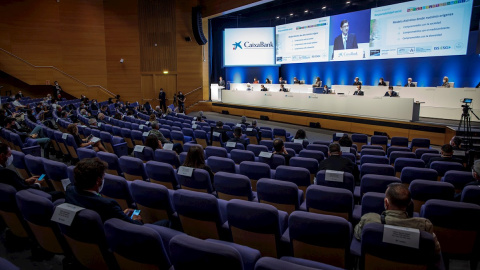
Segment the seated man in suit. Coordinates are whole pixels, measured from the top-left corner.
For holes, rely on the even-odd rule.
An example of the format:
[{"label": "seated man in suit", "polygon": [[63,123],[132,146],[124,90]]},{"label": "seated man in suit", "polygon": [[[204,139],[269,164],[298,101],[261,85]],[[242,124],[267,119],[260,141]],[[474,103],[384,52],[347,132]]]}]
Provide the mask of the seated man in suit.
[{"label": "seated man in suit", "polygon": [[140,215],[135,215],[130,218],[133,212],[133,209],[128,209],[122,210],[119,204],[113,199],[102,197],[100,193],[104,184],[104,176],[108,165],[98,158],[88,158],[80,161],[76,166],[74,170],[75,184],[67,186],[66,194],[66,198],[65,202],[92,210],[98,213],[104,222],[109,219],[113,218],[117,218],[126,222],[135,224],[142,225],[142,219]]},{"label": "seated man in suit", "polygon": [[352,160],[348,159],[349,158],[342,157],[342,153],[340,144],[336,143],[329,144],[328,158],[322,161],[319,165],[319,170],[328,170],[341,171],[350,173],[354,176],[357,181],[358,178],[358,167],[354,164]]},{"label": "seated man in suit", "polygon": [[296,78],[298,77],[294,77],[293,82],[295,84],[301,84],[301,82]]},{"label": "seated man in suit", "polygon": [[286,84],[286,81],[282,78],[284,77],[279,77],[279,84]]},{"label": "seated man in suit", "polygon": [[289,166],[289,160],[290,160],[292,156],[288,155],[290,154],[285,149],[283,140],[276,138],[273,143],[274,152],[272,153],[275,154],[280,155],[284,157],[285,159],[285,165]]},{"label": "seated man in suit", "polygon": [[280,90],[278,91],[283,92],[288,92],[288,89],[284,87],[284,84],[281,84],[280,86]]},{"label": "seated man in suit", "polygon": [[268,91],[268,90],[262,83],[260,90],[261,91]]},{"label": "seated man in suit", "polygon": [[446,75],[443,79],[442,87],[449,88],[450,88],[450,85],[449,80],[447,76]]},{"label": "seated man in suit", "polygon": [[407,83],[406,85],[405,83],[405,87],[415,87],[415,85],[412,81],[412,78],[408,78]]},{"label": "seated man in suit", "polygon": [[361,85],[357,85],[357,89],[356,90],[353,94],[353,95],[364,96],[364,93],[361,89]]},{"label": "seated man in suit", "polygon": [[378,87],[379,86],[387,86],[386,82],[384,81],[383,77],[379,79]]},{"label": "seated man in suit", "polygon": [[449,144],[444,144],[441,148],[441,157],[434,157],[430,158],[429,162],[426,164],[426,168],[430,168],[431,164],[432,163],[436,161],[442,161],[457,162],[463,165],[463,161],[461,159],[454,157],[453,156],[453,147]]},{"label": "seated man in suit", "polygon": [[356,41],[356,35],[352,33],[348,33],[349,31],[349,24],[348,20],[342,20],[340,26],[341,34],[335,38],[334,43],[334,50],[358,49],[357,39]]},{"label": "seated man in suit", "polygon": [[226,142],[229,138],[227,134],[226,135],[226,130],[224,129],[223,128],[224,125],[222,121],[217,121],[216,123],[216,127],[212,127],[211,131],[211,135],[210,138],[213,138],[213,133],[216,132],[220,133],[222,138],[222,142]]},{"label": "seated man in suit", "polygon": [[324,94],[328,94],[332,91],[327,87],[329,86],[325,84],[323,88],[323,92]]},{"label": "seated man in suit", "polygon": [[387,97],[398,97],[398,93],[394,91],[393,90],[393,86],[389,86],[388,91],[385,92],[384,96]]},{"label": "seated man in suit", "polygon": [[247,144],[246,140],[242,139],[242,128],[238,127],[237,126],[234,130],[234,138],[229,139],[228,142],[234,142],[243,144],[246,150]]},{"label": "seated man in suit", "polygon": [[48,193],[52,196],[52,201],[62,198],[64,198],[63,192],[58,191],[54,191],[47,187],[42,187],[40,181],[38,181],[39,176],[33,176],[29,178],[25,179],[20,178],[16,172],[9,168],[13,161],[13,156],[11,150],[6,143],[0,143],[0,183],[6,184],[11,186],[18,191],[27,189],[31,188],[41,190]]},{"label": "seated man in suit", "polygon": [[363,84],[359,81],[359,77],[355,77],[353,85],[361,85]]},{"label": "seated man in suit", "polygon": [[368,213],[362,216],[360,222],[355,226],[354,235],[356,239],[361,240],[363,227],[367,224],[372,223],[379,223],[396,226],[418,229],[424,231],[428,232],[433,235],[435,244],[435,250],[437,254],[440,253],[440,245],[433,231],[433,224],[427,219],[419,217],[409,217],[406,210],[411,202],[411,194],[407,187],[400,183],[391,183],[388,187],[385,193],[384,203],[385,211],[380,215],[376,213]]}]

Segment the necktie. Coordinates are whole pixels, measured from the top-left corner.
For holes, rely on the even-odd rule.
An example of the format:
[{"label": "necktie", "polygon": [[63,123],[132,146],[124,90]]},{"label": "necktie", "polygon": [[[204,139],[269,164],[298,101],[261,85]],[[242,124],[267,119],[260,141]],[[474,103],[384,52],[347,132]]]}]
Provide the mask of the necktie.
[{"label": "necktie", "polygon": [[343,41],[344,49],[346,49],[346,44],[347,36],[344,36]]}]

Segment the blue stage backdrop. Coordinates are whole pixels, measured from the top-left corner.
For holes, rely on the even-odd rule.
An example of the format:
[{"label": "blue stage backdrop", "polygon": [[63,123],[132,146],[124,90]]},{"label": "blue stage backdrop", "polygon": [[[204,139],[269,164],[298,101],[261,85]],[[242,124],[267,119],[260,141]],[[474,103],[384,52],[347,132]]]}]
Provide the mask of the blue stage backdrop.
[{"label": "blue stage backdrop", "polygon": [[293,77],[303,80],[308,84],[312,84],[314,79],[318,76],[322,79],[323,83],[329,85],[335,84],[346,85],[353,83],[354,78],[358,76],[365,85],[378,85],[378,80],[381,76],[393,86],[405,84],[408,77],[412,77],[420,87],[441,85],[444,76],[448,76],[450,81],[455,83],[455,87],[475,87],[480,81],[480,56],[476,52],[478,36],[478,31],[470,31],[467,55],[461,56],[452,56],[398,59],[352,61],[292,64],[269,67],[223,67],[219,58],[223,55],[223,49],[222,39],[214,40],[211,44],[211,52],[215,51],[216,58],[212,59],[211,81],[215,83],[219,76],[223,76],[226,81],[238,83],[243,82],[252,82],[255,76],[263,83],[268,76],[276,84],[280,75],[289,82],[293,81]]}]

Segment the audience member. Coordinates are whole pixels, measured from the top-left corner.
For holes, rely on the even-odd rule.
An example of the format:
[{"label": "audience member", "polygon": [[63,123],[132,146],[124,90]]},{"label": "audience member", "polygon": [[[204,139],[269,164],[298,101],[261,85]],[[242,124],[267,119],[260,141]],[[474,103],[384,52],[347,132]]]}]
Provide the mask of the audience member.
[{"label": "audience member", "polygon": [[441,148],[440,154],[442,155],[439,157],[432,157],[426,165],[427,168],[430,168],[431,164],[436,161],[442,161],[457,162],[463,165],[463,161],[461,159],[454,157],[453,156],[453,147],[449,144],[444,144]]},{"label": "audience member", "polygon": [[151,124],[151,129],[149,134],[151,135],[155,135],[159,141],[163,144],[167,143],[171,143],[171,141],[165,138],[163,134],[159,131],[160,126],[158,122],[159,121],[153,121]]},{"label": "audience member", "polygon": [[339,145],[342,147],[352,147],[353,143],[351,139],[348,134],[344,134],[338,141]]},{"label": "audience member", "polygon": [[303,142],[302,144],[305,149],[306,147],[309,143],[308,139],[307,139],[305,130],[301,129],[298,129],[294,138],[296,140],[303,140]]},{"label": "audience member", "polygon": [[247,141],[243,139],[242,138],[242,128],[238,127],[237,126],[234,130],[234,137],[228,140],[228,142],[232,142],[239,143],[243,144],[246,150],[247,145]]},{"label": "audience member", "polygon": [[83,147],[92,146],[94,151],[98,152],[101,151],[105,152],[106,151],[104,147],[101,142],[102,141],[99,141],[95,143],[91,141],[90,140],[92,136],[88,136],[90,137],[86,139],[81,139],[78,132],[78,128],[76,124],[69,124],[67,127],[67,133],[71,134],[73,137],[78,148],[79,147]]},{"label": "audience member", "polygon": [[213,188],[214,179],[214,175],[210,167],[207,165],[205,163],[204,151],[203,148],[196,145],[190,147],[184,162],[182,166],[206,170],[209,174],[211,182]]},{"label": "audience member", "polygon": [[98,124],[96,119],[95,118],[91,118],[88,120],[89,128],[98,129]]},{"label": "audience member", "polygon": [[149,134],[145,140],[145,144],[143,145],[150,147],[154,151],[157,149],[162,149],[162,143],[160,142],[155,134]]},{"label": "audience member", "polygon": [[129,208],[122,210],[116,200],[108,198],[102,197],[100,193],[103,189],[105,172],[108,166],[105,162],[96,157],[83,159],[76,164],[74,171],[75,184],[67,186],[65,202],[95,211],[99,214],[103,222],[112,218],[116,218],[126,222],[135,224],[142,225],[142,219],[140,215],[134,215],[130,218],[134,210]]},{"label": "audience member", "polygon": [[285,165],[289,166],[289,162],[292,156],[289,155],[284,146],[284,141],[278,138],[273,141],[273,148],[274,150],[273,154],[275,154],[283,156],[285,160]]},{"label": "audience member", "polygon": [[458,136],[453,136],[450,141],[450,145],[452,146],[453,150],[459,150],[461,149],[462,139]]},{"label": "audience member", "polygon": [[228,141],[229,138],[227,134],[226,135],[226,131],[223,127],[224,125],[222,121],[217,121],[216,124],[216,126],[211,128],[211,136],[209,137],[213,138],[213,132],[217,132],[221,134],[222,142],[224,142]]},{"label": "audience member", "polygon": [[434,233],[434,229],[432,223],[427,219],[419,217],[408,217],[407,208],[412,202],[410,192],[407,187],[400,183],[391,183],[388,187],[385,193],[384,203],[385,211],[380,215],[376,213],[368,213],[362,216],[360,221],[356,226],[354,230],[354,237],[361,241],[362,230],[365,225],[371,223],[379,223],[389,225],[418,229],[432,234],[435,242],[435,249],[437,253],[440,253],[440,245]]},{"label": "audience member", "polygon": [[52,196],[53,201],[64,197],[63,192],[54,191],[50,188],[41,186],[41,181],[38,180],[39,176],[33,176],[29,178],[25,179],[20,178],[16,172],[9,168],[13,161],[13,156],[11,150],[7,144],[0,142],[0,183],[6,184],[12,186],[18,191],[28,189],[30,188],[37,189],[44,191],[48,193]]},{"label": "audience member", "polygon": [[241,124],[246,125],[244,126],[249,126],[249,123],[247,123],[247,117],[246,116],[242,116],[241,119]]},{"label": "audience member", "polygon": [[349,158],[342,157],[342,153],[340,144],[336,143],[329,144],[328,158],[324,160],[320,163],[319,170],[329,170],[342,171],[350,173],[354,175],[357,180],[359,175],[356,176],[355,165],[352,160],[348,159]]}]

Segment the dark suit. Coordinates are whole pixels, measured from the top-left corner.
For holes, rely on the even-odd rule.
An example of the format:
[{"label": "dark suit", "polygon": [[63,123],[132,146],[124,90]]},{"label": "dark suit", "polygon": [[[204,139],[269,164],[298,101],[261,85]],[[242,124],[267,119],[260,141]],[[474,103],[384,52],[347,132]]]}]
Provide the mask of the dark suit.
[{"label": "dark suit", "polygon": [[361,85],[363,84],[359,81],[354,81],[355,82],[351,85],[357,86],[355,85]]},{"label": "dark suit", "polygon": [[30,185],[23,179],[18,176],[17,173],[7,168],[1,167],[0,168],[0,183],[6,184],[9,185],[13,187],[18,191],[19,191],[32,188],[35,189],[41,190],[48,193],[52,196],[52,201],[59,199],[64,197],[63,193],[58,191],[51,191],[49,188],[45,187],[40,187],[37,185]]},{"label": "dark suit", "polygon": [[413,83],[407,84],[409,83],[405,84],[405,87],[415,87],[415,84]]},{"label": "dark suit", "polygon": [[[356,35],[352,33],[349,33],[347,37],[346,44],[346,49],[357,49],[358,47],[357,41],[356,39]],[[334,50],[343,50],[345,49],[343,43],[343,33],[341,34],[335,38],[334,43]]]},{"label": "dark suit", "polygon": [[364,92],[362,91],[355,91],[353,94],[353,95],[364,96]]},{"label": "dark suit", "polygon": [[164,113],[165,113],[167,109],[166,108],[166,93],[164,92],[159,92],[159,97],[158,97],[160,101],[160,107]]},{"label": "dark suit", "polygon": [[288,92],[288,89],[286,88],[280,88],[280,90],[278,91],[283,92]]},{"label": "dark suit", "polygon": [[431,163],[435,162],[436,161],[442,161],[453,162],[457,162],[463,165],[463,161],[461,159],[454,157],[431,157],[427,165],[426,164],[426,168],[430,168]]},{"label": "dark suit", "polygon": [[211,140],[213,141],[213,132],[217,132],[221,134],[222,142],[225,143],[229,138],[227,134],[226,135],[226,130],[222,128],[214,127],[211,130],[211,134],[210,138],[212,138]]},{"label": "dark suit", "polygon": [[223,87],[225,87],[225,81],[223,80],[218,82],[218,86]]},{"label": "dark suit", "polygon": [[387,86],[386,82],[384,80],[383,82],[379,82],[378,85],[379,86]]},{"label": "dark suit", "polygon": [[319,170],[329,170],[342,171],[350,173],[354,176],[355,181],[359,182],[359,171],[358,166],[355,165],[350,159],[343,157],[339,155],[331,155],[330,157],[320,162]]},{"label": "dark suit", "polygon": [[243,144],[246,150],[247,145],[247,142],[243,139],[235,137],[230,139],[229,138],[228,142],[234,142]]},{"label": "dark suit", "polygon": [[105,198],[94,194],[90,192],[77,189],[75,186],[71,185],[67,188],[65,202],[92,210],[98,213],[101,217],[103,222],[109,219],[113,218],[117,218],[124,221],[135,224],[142,225],[142,222],[130,219],[123,211],[118,203],[113,199]]},{"label": "dark suit", "polygon": [[343,157],[339,155],[331,155],[330,157],[322,161],[319,168],[321,170],[331,170],[348,172],[353,174],[354,172],[354,167],[355,165],[350,159]]},{"label": "dark suit", "polygon": [[391,96],[388,91],[387,91],[384,96],[387,97],[398,97],[398,96],[397,92],[393,91],[392,92]]},{"label": "dark suit", "polygon": [[9,169],[2,167],[0,167],[0,183],[6,184],[9,185],[13,187],[18,191],[27,189],[32,188],[36,189],[40,189],[39,186],[35,185],[30,185],[28,184],[13,171]]}]

